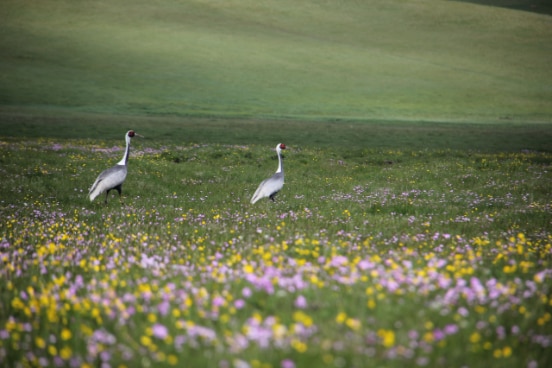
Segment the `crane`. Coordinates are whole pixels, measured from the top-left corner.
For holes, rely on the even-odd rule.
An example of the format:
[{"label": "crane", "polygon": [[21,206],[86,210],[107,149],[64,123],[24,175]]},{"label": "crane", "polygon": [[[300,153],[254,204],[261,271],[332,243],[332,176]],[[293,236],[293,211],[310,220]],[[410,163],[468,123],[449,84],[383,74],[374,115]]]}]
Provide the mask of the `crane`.
[{"label": "crane", "polygon": [[89,193],[90,201],[92,201],[99,195],[104,192],[106,193],[105,201],[106,205],[109,192],[114,189],[118,191],[119,195],[121,199],[122,187],[127,175],[127,165],[129,157],[131,138],[137,134],[133,130],[129,130],[125,135],[126,144],[126,148],[122,159],[114,166],[101,172],[90,189]]},{"label": "crane", "polygon": [[284,182],[284,177],[283,164],[281,156],[281,150],[286,149],[285,144],[280,143],[276,146],[276,150],[278,158],[278,166],[277,170],[273,176],[261,182],[259,186],[251,199],[251,204],[255,203],[260,199],[268,197],[273,201],[275,201],[274,196],[283,188]]}]

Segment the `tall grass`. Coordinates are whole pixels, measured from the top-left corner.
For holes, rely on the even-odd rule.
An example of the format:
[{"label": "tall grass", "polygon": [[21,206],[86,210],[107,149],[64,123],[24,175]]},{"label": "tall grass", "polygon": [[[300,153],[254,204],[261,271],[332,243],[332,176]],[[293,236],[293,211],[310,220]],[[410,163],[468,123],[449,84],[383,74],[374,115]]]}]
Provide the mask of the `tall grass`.
[{"label": "tall grass", "polygon": [[[211,366],[230,367],[489,366],[547,366],[550,362],[552,300],[551,193],[550,153],[530,150],[519,152],[435,148],[405,149],[344,147],[289,144],[285,157],[286,184],[274,203],[267,200],[252,206],[248,201],[260,181],[276,169],[277,161],[270,145],[160,142],[134,138],[122,203],[113,195],[107,205],[87,201],[87,189],[100,171],[121,159],[124,130],[117,139],[87,139],[11,138],[1,142],[0,227],[0,360],[4,366]],[[306,127],[298,122],[295,131],[302,136]]]}]

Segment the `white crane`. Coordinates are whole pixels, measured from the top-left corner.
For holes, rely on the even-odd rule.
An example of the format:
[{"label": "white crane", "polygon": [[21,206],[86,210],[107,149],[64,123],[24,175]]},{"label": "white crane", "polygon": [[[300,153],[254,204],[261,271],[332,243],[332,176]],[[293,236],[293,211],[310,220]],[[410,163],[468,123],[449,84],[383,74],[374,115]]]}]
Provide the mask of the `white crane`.
[{"label": "white crane", "polygon": [[105,202],[106,204],[109,192],[114,189],[118,191],[120,199],[122,191],[122,187],[127,175],[127,166],[129,155],[131,138],[135,136],[136,134],[132,129],[125,134],[126,146],[125,152],[122,159],[114,166],[101,172],[90,189],[89,193],[90,201],[92,201],[103,192],[106,192]]},{"label": "white crane", "polygon": [[280,143],[276,146],[276,150],[278,158],[278,166],[277,170],[273,176],[261,182],[259,186],[253,196],[251,200],[252,204],[256,203],[259,199],[263,198],[268,197],[273,201],[275,201],[274,196],[283,188],[284,182],[284,177],[283,164],[281,156],[281,150],[286,148],[285,144]]}]

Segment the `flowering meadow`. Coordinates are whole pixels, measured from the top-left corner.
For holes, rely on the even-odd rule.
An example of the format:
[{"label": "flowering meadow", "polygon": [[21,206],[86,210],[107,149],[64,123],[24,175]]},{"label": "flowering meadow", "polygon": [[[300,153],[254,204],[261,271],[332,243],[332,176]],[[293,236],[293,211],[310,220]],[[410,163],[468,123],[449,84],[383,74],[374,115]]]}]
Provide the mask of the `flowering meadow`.
[{"label": "flowering meadow", "polygon": [[266,199],[252,205],[248,202],[260,181],[274,172],[278,163],[272,147],[202,144],[161,145],[147,139],[134,138],[121,202],[115,192],[106,204],[87,200],[88,189],[100,171],[121,160],[123,137],[119,141],[31,139],[2,139],[0,147],[0,367],[207,367],[230,368],[358,367],[549,367],[552,357],[552,154],[532,151],[486,153],[443,149],[409,150],[301,147],[297,142],[287,141],[284,163],[286,184],[274,203]]}]

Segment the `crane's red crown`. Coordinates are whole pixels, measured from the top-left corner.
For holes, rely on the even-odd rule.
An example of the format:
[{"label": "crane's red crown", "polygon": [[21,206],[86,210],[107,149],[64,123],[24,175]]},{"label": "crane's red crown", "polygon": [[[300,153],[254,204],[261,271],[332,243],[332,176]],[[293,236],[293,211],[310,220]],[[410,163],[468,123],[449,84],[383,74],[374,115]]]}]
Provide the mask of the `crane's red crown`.
[{"label": "crane's red crown", "polygon": [[286,149],[286,145],[282,143],[281,145],[280,143],[280,147],[279,145],[280,149]]},{"label": "crane's red crown", "polygon": [[128,136],[132,138],[133,137],[135,136],[135,132],[132,130],[131,129],[128,133]]}]

